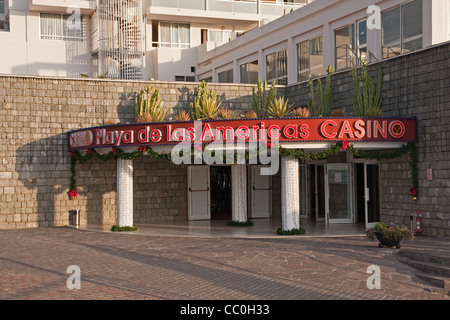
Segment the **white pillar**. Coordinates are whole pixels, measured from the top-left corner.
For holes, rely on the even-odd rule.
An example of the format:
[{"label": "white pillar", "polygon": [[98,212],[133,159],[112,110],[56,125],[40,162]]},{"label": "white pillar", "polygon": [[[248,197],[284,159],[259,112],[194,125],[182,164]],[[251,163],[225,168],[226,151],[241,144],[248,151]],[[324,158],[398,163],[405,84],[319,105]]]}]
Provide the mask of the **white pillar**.
[{"label": "white pillar", "polygon": [[232,190],[232,221],[247,222],[247,183],[246,164],[234,164],[231,168]]},{"label": "white pillar", "polygon": [[282,230],[286,231],[300,228],[299,211],[300,213],[299,198],[299,168],[298,159],[291,157],[281,157],[281,198],[282,220]]},{"label": "white pillar", "polygon": [[119,227],[133,226],[133,160],[129,160],[117,159],[117,192],[117,223]]}]

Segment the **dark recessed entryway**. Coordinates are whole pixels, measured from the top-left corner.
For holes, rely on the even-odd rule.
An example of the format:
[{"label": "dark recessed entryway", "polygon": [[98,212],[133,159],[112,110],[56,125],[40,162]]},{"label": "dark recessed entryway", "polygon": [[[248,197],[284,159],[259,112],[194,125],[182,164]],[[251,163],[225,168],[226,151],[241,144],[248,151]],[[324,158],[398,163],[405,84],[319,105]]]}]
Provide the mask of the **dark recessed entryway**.
[{"label": "dark recessed entryway", "polygon": [[232,219],[231,194],[231,166],[210,166],[210,181],[211,191],[210,195],[211,203],[211,219]]}]

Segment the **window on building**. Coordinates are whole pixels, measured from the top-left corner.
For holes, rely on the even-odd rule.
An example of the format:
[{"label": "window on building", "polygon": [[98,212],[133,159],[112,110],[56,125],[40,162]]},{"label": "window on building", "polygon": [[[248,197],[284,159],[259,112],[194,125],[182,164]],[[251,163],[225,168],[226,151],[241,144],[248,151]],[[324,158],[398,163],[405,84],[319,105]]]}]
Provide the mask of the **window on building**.
[{"label": "window on building", "polygon": [[5,13],[5,9],[4,0],[0,0],[0,14],[4,14]]},{"label": "window on building", "polygon": [[9,31],[9,16],[6,16],[5,20],[0,18],[0,31]]},{"label": "window on building", "polygon": [[276,82],[276,84],[283,85],[287,85],[287,50],[286,49],[270,54],[266,56],[266,79],[268,83]]},{"label": "window on building", "polygon": [[336,46],[335,50],[336,64],[336,70],[355,67],[360,65],[367,60],[367,20],[362,20],[339,29],[335,30],[335,42]]},{"label": "window on building", "polygon": [[251,62],[250,62],[240,65],[240,78],[241,76],[240,82],[243,83],[248,83],[253,84],[257,83],[258,79],[258,61],[256,60]]},{"label": "window on building", "polygon": [[219,31],[215,30],[208,30],[208,34],[207,41],[225,43],[237,38],[240,34],[241,33],[231,31],[223,30]]},{"label": "window on building", "polygon": [[212,83],[212,77],[206,77],[208,78],[204,78],[198,81],[204,81],[208,83]]},{"label": "window on building", "polygon": [[233,83],[233,70],[231,69],[229,70],[228,70],[218,73],[218,82],[221,83]]},{"label": "window on building", "polygon": [[163,22],[159,22],[159,46],[162,47],[188,48],[190,48],[190,25],[185,23]]},{"label": "window on building", "polygon": [[83,19],[77,21],[70,18],[72,16],[70,15],[52,14],[44,13],[40,13],[40,39],[54,40],[77,41],[83,41]]},{"label": "window on building", "polygon": [[311,77],[315,77],[319,76],[323,74],[323,40],[322,36],[309,40],[307,40],[297,44],[297,59],[298,81],[306,81]]},{"label": "window on building", "polygon": [[175,76],[175,81],[190,82],[195,82],[195,76]]},{"label": "window on building", "polygon": [[387,58],[421,49],[423,46],[422,15],[422,0],[415,0],[413,1],[401,6],[382,13],[382,44],[383,58]]}]

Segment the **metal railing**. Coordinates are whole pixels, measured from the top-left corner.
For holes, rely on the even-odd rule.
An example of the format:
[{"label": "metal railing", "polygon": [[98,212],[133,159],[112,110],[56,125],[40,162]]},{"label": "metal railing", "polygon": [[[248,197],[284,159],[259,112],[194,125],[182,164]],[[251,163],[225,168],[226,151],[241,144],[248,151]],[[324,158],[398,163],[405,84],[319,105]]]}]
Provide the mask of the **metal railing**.
[{"label": "metal railing", "polygon": [[229,0],[152,0],[150,2],[150,6],[171,8],[200,10],[219,11],[237,13],[259,13],[269,15],[280,15],[288,13],[292,10],[298,9],[316,0],[295,0],[292,2],[281,3],[274,0],[263,0],[259,1],[255,0],[245,0],[243,1]]},{"label": "metal railing", "polygon": [[[336,49],[336,69],[339,70],[356,67],[362,64],[363,62],[359,57],[357,53],[347,44],[343,44],[345,45],[337,46]],[[343,55],[338,55],[339,50],[345,50],[345,54]],[[346,63],[343,65],[344,61]]]}]

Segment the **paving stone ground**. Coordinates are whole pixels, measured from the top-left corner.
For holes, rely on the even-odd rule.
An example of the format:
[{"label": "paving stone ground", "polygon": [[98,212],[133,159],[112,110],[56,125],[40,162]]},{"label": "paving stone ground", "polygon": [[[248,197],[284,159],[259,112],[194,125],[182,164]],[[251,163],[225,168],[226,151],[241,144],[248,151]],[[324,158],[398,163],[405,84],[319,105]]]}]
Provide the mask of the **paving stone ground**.
[{"label": "paving stone ground", "polygon": [[[130,233],[114,233],[96,232],[65,227],[15,230],[0,230],[0,299],[7,300],[231,300],[450,300],[448,296],[435,292],[433,288],[417,279],[412,268],[398,261],[396,256],[398,251],[430,246],[443,248],[447,255],[450,248],[446,242],[417,239],[404,243],[402,249],[388,248],[378,248],[377,243],[361,237],[304,238],[300,237],[258,238],[194,237],[138,235]],[[366,280],[373,274],[366,271],[370,265],[377,265],[381,270],[380,289],[368,289]],[[69,289],[66,284],[75,274],[67,272],[67,268],[73,265],[80,267],[80,289]]]}]

